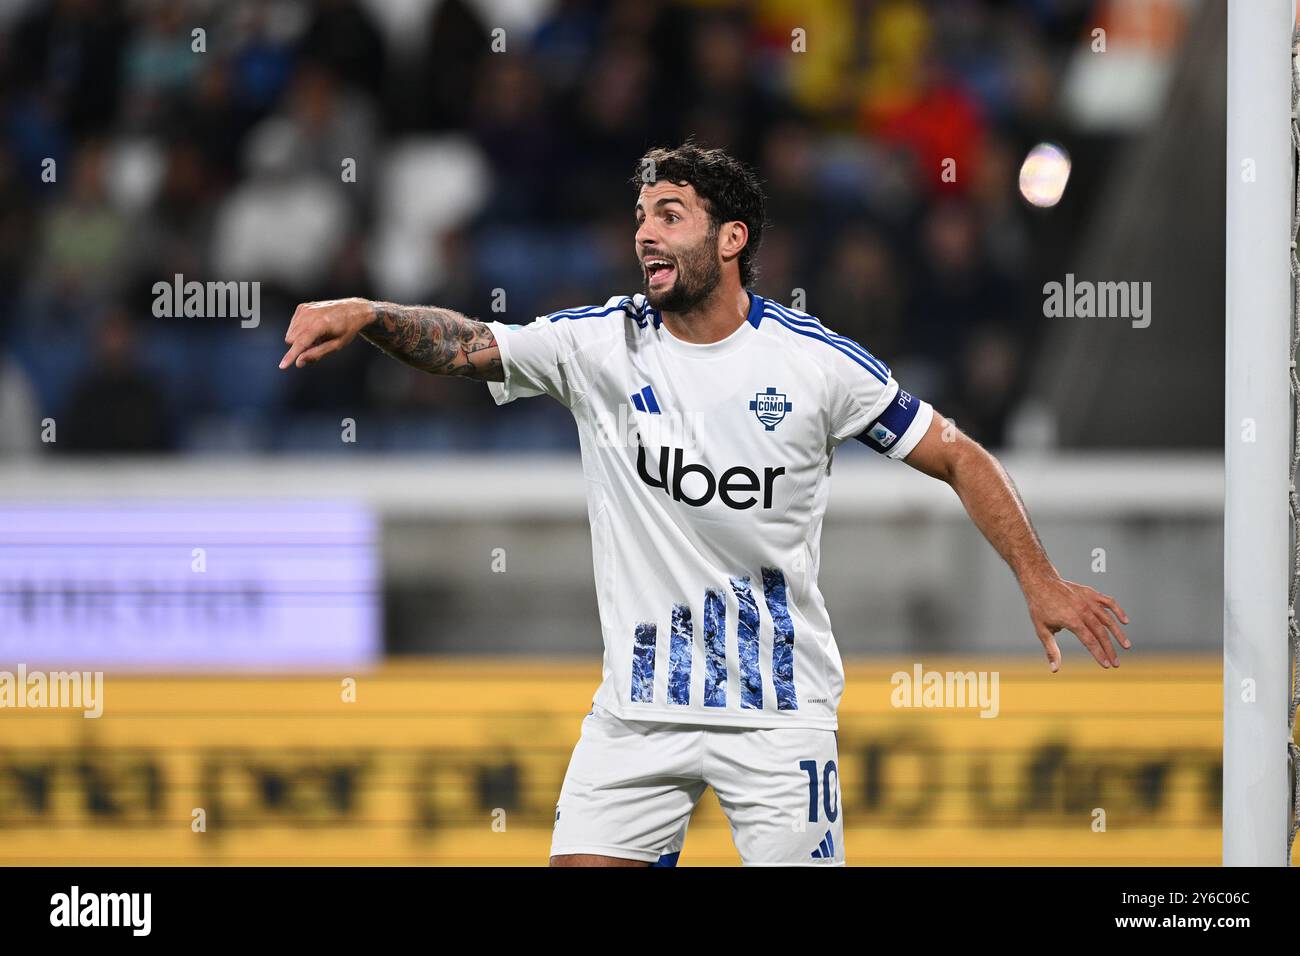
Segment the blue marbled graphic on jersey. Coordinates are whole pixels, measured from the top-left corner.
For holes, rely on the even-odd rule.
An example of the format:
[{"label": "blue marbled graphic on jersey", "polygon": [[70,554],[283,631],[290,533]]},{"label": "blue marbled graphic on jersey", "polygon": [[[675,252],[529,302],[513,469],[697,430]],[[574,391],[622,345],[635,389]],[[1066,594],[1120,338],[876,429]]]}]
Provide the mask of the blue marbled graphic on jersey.
[{"label": "blue marbled graphic on jersey", "polygon": [[773,624],[773,680],[778,710],[797,710],[797,697],[794,684],[793,656],[794,652],[794,630],[788,609],[786,583],[782,570],[764,567],[762,573],[764,596]]},{"label": "blue marbled graphic on jersey", "polygon": [[739,604],[737,633],[739,655],[742,709],[762,709],[763,704],[762,685],[759,667],[759,617],[755,599],[751,590],[748,577],[731,577],[730,584]]},{"label": "blue marbled graphic on jersey", "polygon": [[654,623],[638,623],[635,629],[633,652],[631,686],[631,701],[636,702],[652,703],[654,695],[655,655],[657,627]]},{"label": "blue marbled graphic on jersey", "polygon": [[693,625],[689,605],[675,604],[672,610],[670,656],[670,669],[668,681],[668,699],[670,704],[690,705],[690,691],[693,633]]},{"label": "blue marbled graphic on jersey", "polygon": [[707,589],[705,598],[703,624],[703,637],[706,665],[704,695],[704,706],[726,707],[726,682],[727,674],[725,640],[725,597],[719,589]]}]

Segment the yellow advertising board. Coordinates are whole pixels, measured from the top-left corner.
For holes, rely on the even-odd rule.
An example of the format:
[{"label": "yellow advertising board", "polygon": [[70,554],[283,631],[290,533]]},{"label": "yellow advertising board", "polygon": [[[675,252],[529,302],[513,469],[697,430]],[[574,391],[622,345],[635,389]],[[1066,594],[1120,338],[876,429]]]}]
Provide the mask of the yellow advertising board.
[{"label": "yellow advertising board", "polygon": [[[557,791],[599,677],[598,662],[431,660],[345,676],[106,676],[102,717],[88,720],[74,710],[0,707],[0,863],[541,865],[546,862]],[[1222,663],[1216,659],[1127,657],[1121,669],[1109,673],[1074,655],[1056,676],[1038,661],[869,661],[849,664],[838,737],[848,864],[1217,865],[1220,861]],[[709,792],[695,810],[680,866],[738,864],[723,811]],[[983,702],[971,682],[964,701],[953,695],[979,667],[987,678]]]}]

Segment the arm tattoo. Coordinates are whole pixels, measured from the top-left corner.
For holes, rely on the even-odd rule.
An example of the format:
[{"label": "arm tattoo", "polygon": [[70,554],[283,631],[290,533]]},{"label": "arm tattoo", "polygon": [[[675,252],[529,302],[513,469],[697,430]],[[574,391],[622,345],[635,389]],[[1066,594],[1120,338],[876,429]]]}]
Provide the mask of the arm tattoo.
[{"label": "arm tattoo", "polygon": [[487,324],[467,317],[451,309],[421,306],[404,306],[386,302],[373,302],[374,320],[360,332],[363,337],[386,353],[422,371],[488,381],[504,381],[504,374],[496,339]]}]

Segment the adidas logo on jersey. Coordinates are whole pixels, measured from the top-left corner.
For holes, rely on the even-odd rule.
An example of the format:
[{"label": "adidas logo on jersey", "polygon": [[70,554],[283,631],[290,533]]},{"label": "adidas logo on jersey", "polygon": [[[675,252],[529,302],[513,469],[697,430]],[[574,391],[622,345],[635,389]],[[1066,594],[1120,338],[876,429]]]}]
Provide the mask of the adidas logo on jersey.
[{"label": "adidas logo on jersey", "polygon": [[[675,501],[694,507],[701,507],[712,501],[715,495],[728,507],[737,510],[746,510],[758,504],[759,499],[751,493],[761,492],[763,509],[771,509],[776,479],[787,471],[784,467],[764,467],[761,483],[757,472],[744,466],[736,466],[728,469],[718,478],[706,465],[685,462],[683,448],[659,447],[657,475],[651,475],[647,468],[647,452],[638,435],[637,471],[641,480],[651,487],[664,489]],[[683,490],[683,480],[692,475],[698,475],[705,481],[702,494],[692,495]],[[669,473],[670,458],[672,466],[671,477]]]},{"label": "adidas logo on jersey", "polygon": [[647,385],[637,393],[631,394],[630,399],[634,407],[639,411],[655,414],[660,414],[661,410],[651,385]]}]

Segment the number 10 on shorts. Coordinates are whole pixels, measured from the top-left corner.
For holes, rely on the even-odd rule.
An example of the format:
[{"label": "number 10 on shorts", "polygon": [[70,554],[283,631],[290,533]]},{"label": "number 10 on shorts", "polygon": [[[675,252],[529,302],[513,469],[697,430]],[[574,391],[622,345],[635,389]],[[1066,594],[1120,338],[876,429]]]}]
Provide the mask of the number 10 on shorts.
[{"label": "number 10 on shorts", "polygon": [[[834,823],[838,816],[838,774],[835,760],[830,760],[825,763],[820,775],[822,799],[822,805],[827,823]],[[808,822],[818,823],[818,802],[819,782],[818,765],[815,760],[805,760],[799,762],[799,767],[807,773],[809,781],[809,811]]]}]

